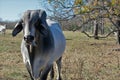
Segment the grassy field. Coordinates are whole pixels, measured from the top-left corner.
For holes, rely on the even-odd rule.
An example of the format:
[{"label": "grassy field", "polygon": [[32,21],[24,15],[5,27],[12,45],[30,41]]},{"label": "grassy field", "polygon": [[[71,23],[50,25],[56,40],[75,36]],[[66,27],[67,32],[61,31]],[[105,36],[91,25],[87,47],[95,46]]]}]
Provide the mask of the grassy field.
[{"label": "grassy field", "polygon": [[[120,80],[120,46],[116,45],[116,42],[114,37],[109,37],[105,39],[95,40],[87,37],[83,34],[79,32],[70,32],[66,31],[64,32],[67,42],[67,44],[65,52],[63,56],[63,58],[62,63],[63,61],[62,68],[62,74],[63,80]],[[30,80],[29,76],[25,67],[23,63],[22,58],[20,51],[20,45],[22,37],[22,34],[17,35],[17,37],[13,38],[11,35],[11,31],[7,31],[7,33],[5,36],[1,35],[0,36],[0,80]]]}]

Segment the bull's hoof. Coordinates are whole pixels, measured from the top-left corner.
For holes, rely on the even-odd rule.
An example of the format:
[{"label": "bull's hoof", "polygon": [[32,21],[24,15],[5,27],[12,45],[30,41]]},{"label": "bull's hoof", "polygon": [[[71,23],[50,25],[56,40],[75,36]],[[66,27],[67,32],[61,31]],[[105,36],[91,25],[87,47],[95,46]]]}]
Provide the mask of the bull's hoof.
[{"label": "bull's hoof", "polygon": [[57,80],[62,80],[62,78],[58,78]]}]

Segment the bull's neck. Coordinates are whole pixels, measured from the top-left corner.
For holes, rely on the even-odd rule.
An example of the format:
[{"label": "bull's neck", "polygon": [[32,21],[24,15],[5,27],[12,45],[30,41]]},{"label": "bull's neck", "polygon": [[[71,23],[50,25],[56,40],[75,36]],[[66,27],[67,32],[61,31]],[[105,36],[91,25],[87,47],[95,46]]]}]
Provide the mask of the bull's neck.
[{"label": "bull's neck", "polygon": [[[41,49],[42,47],[42,52],[44,53],[48,53],[49,51],[49,49],[50,51],[52,47],[53,49],[54,43],[53,37],[50,31],[47,36],[43,37],[45,36],[41,36],[40,38],[41,40],[39,44],[41,44],[40,47]],[[42,46],[41,47],[41,45],[42,45]]]}]

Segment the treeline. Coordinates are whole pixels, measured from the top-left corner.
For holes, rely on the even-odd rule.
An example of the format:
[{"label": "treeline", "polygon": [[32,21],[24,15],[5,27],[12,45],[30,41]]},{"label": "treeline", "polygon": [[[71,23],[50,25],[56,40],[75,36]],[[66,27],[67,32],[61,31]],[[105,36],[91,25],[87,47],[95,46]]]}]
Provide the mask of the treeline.
[{"label": "treeline", "polygon": [[[64,31],[73,31],[80,27],[82,28],[78,29],[78,31],[84,31],[91,32],[92,34],[94,26],[94,22],[89,22],[88,24],[84,25],[81,27],[82,22],[81,19],[82,18],[78,18],[81,16],[77,16],[69,20],[65,20],[59,21],[59,22],[61,26]],[[2,25],[6,25],[5,24],[7,25],[7,29],[13,29],[15,25],[18,21],[0,21],[1,26]],[[108,19],[107,19],[103,22],[107,24],[104,24],[105,27],[104,32],[107,33],[105,32],[110,32],[111,29],[114,29],[114,27]],[[99,29],[101,27],[100,25]]]},{"label": "treeline", "polygon": [[[59,22],[61,26],[64,31],[73,31],[74,29],[75,28],[79,26],[80,24],[78,19],[80,19],[76,17],[70,20],[57,21]],[[7,29],[13,29],[15,25],[18,21],[0,21],[0,25],[7,25]]]},{"label": "treeline", "polygon": [[7,29],[13,29],[15,25],[17,22],[18,21],[0,21],[1,26],[2,25],[6,25],[7,27]]}]

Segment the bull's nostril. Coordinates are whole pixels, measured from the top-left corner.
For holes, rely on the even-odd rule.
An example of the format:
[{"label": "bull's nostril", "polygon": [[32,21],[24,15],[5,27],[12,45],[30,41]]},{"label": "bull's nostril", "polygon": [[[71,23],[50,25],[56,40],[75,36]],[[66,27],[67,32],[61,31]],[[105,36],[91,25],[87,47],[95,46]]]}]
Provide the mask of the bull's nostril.
[{"label": "bull's nostril", "polygon": [[25,36],[24,38],[25,42],[27,38]]},{"label": "bull's nostril", "polygon": [[24,40],[28,42],[32,42],[34,39],[34,37],[30,35],[29,35],[25,37],[24,36]]},{"label": "bull's nostril", "polygon": [[31,36],[27,36],[27,39],[30,40],[34,40],[34,37],[30,35]]}]

